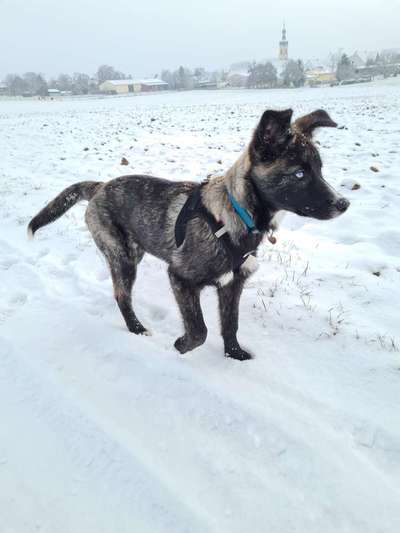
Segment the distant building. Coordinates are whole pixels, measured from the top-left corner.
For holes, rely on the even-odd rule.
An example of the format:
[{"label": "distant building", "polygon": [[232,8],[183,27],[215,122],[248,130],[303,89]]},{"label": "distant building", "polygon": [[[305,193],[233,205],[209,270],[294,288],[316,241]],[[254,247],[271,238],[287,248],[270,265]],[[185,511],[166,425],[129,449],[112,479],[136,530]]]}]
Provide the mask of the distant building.
[{"label": "distant building", "polygon": [[325,85],[330,85],[337,84],[337,79],[335,73],[330,71],[322,66],[316,67],[305,71],[306,85],[313,87]]},{"label": "distant building", "polygon": [[216,89],[218,88],[218,84],[216,81],[206,80],[196,81],[194,88],[197,89]]},{"label": "distant building", "polygon": [[129,79],[130,80],[109,80],[105,81],[98,86],[101,92],[109,94],[125,94],[134,92],[134,85],[133,80]]},{"label": "distant building", "polygon": [[145,92],[154,91],[158,91],[168,89],[168,83],[155,77],[154,79],[132,80],[134,79],[120,80],[108,80],[99,85],[100,91],[107,94],[124,94]]},{"label": "distant building", "polygon": [[168,83],[160,79],[156,78],[153,79],[147,79],[139,80],[135,81],[135,85],[138,89],[139,87],[139,92],[157,91],[164,90],[168,89]]},{"label": "distant building", "polygon": [[58,96],[61,94],[61,91],[55,88],[49,88],[47,92],[48,92],[48,96],[53,96],[51,97]]},{"label": "distant building", "polygon": [[287,61],[288,59],[288,41],[286,37],[286,30],[284,22],[283,24],[282,33],[282,37],[279,43],[279,50],[278,59],[281,61]]},{"label": "distant building", "polygon": [[8,89],[7,85],[6,85],[2,83],[0,83],[0,95],[4,95],[7,94],[8,90]]}]

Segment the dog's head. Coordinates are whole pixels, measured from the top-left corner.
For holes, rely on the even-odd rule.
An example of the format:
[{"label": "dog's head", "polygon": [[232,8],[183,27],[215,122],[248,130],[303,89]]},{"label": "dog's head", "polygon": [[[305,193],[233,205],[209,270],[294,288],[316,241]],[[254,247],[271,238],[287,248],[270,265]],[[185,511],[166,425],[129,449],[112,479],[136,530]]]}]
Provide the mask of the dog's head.
[{"label": "dog's head", "polygon": [[251,168],[249,176],[263,202],[275,210],[287,210],[302,216],[312,217],[318,219],[331,219],[345,212],[350,204],[348,200],[337,193],[322,177],[322,162],[318,151],[312,139],[315,129],[319,127],[336,127],[337,125],[324,110],[319,110],[304,116],[291,123],[292,109],[282,111],[269,110],[265,111],[255,131],[249,149]]}]

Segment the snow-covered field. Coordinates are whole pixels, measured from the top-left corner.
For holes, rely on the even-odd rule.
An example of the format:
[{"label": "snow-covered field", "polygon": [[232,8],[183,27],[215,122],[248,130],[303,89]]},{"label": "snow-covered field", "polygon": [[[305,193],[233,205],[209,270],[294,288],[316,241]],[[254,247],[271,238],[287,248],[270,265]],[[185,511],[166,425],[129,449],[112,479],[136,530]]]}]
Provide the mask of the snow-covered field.
[{"label": "snow-covered field", "polygon": [[[209,533],[338,533],[394,533],[400,531],[400,256],[400,83],[393,81],[361,86],[308,90],[192,92],[135,97],[65,101],[0,101],[0,533]],[[127,331],[113,299],[109,274],[83,223],[84,205],[78,206],[54,224],[39,231],[33,243],[26,239],[26,223],[43,205],[70,183],[87,179],[106,180],[127,173],[148,173],[173,179],[199,179],[227,168],[238,157],[263,109],[293,106],[296,116],[323,107],[343,128],[318,133],[326,178],[352,201],[348,213],[330,222],[320,222],[287,215],[275,246],[266,241],[260,252],[261,267],[248,284],[241,301],[240,339],[257,357],[245,364],[224,358],[218,323],[216,296],[211,289],[204,292],[202,302],[209,333],[206,345],[182,357],[172,347],[183,328],[168,283],[165,265],[146,255],[134,289],[135,307],[140,320],[153,331],[153,337],[136,337]],[[122,156],[130,165],[120,166]]]}]

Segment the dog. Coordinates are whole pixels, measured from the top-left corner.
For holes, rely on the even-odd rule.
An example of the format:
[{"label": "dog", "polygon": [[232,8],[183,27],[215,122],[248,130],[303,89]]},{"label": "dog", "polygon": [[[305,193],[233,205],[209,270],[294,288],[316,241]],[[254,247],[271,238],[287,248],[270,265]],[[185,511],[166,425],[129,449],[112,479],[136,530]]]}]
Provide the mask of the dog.
[{"label": "dog", "polygon": [[200,304],[200,292],[206,286],[215,286],[218,293],[221,330],[226,356],[243,361],[253,356],[241,347],[237,339],[239,303],[244,283],[254,269],[256,250],[267,234],[273,242],[272,234],[277,228],[277,215],[285,211],[293,212],[301,216],[324,220],[331,219],[345,212],[349,206],[349,201],[337,193],[322,177],[322,161],[312,138],[315,130],[320,127],[336,127],[337,125],[324,110],[317,110],[292,122],[292,109],[282,110],[265,110],[246,149],[234,165],[222,176],[212,177],[201,183],[185,181],[177,182],[144,175],[123,176],[107,182],[84,181],[68,187],[37,214],[29,223],[28,232],[31,237],[40,228],[56,220],[81,199],[89,202],[85,216],[86,223],[99,250],[104,254],[110,269],[116,301],[129,331],[138,334],[149,334],[134,312],[131,295],[138,265],[146,252],[168,263],[168,275],[184,323],[184,334],[176,340],[174,346],[182,354],[203,344],[208,336]]}]

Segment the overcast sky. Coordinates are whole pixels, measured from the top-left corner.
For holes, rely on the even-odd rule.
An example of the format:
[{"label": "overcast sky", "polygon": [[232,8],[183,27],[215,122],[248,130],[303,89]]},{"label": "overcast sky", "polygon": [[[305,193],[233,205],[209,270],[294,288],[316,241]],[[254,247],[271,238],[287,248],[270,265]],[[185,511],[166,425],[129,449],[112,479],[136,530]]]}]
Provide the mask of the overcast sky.
[{"label": "overcast sky", "polygon": [[221,68],[239,60],[252,59],[259,60],[276,56],[283,18],[286,22],[289,44],[289,56],[293,58],[325,57],[329,52],[342,48],[348,51],[400,47],[400,0],[273,0],[202,0],[195,2],[185,0],[0,0],[0,77],[12,72],[38,71],[50,76],[63,72],[82,71],[93,75],[99,64],[105,63],[134,76],[152,76],[163,68],[176,68],[181,64],[191,67]]}]

